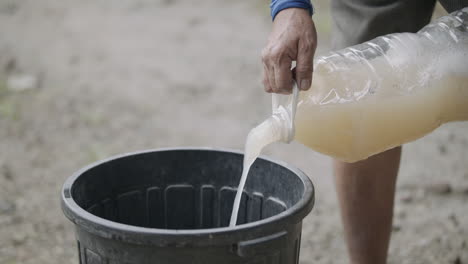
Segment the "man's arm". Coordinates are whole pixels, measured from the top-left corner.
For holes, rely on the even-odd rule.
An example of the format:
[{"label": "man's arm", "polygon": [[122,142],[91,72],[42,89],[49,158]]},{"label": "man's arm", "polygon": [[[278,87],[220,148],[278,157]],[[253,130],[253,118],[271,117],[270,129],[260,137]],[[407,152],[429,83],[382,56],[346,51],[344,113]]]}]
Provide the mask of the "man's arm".
[{"label": "man's arm", "polygon": [[[297,82],[300,90],[307,90],[311,87],[313,66],[313,58],[317,44],[317,36],[315,26],[311,17],[311,10],[296,7],[284,9],[276,13],[272,4],[273,28],[267,44],[262,53],[262,59],[264,67],[264,71],[263,82],[265,90],[268,92],[287,94],[291,93],[293,76]],[[296,68],[291,70],[292,61],[296,61]]]}]

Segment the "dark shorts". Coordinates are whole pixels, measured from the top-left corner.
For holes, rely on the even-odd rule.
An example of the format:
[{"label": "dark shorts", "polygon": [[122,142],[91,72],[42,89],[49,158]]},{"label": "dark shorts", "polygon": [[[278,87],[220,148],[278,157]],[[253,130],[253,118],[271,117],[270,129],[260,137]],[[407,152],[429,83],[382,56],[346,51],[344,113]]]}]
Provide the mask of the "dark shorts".
[{"label": "dark shorts", "polygon": [[[335,50],[361,43],[382,35],[399,32],[416,32],[429,23],[435,6],[435,0],[331,0],[333,24],[332,45]],[[450,12],[460,9],[468,5],[468,0],[439,0],[449,13]]]}]

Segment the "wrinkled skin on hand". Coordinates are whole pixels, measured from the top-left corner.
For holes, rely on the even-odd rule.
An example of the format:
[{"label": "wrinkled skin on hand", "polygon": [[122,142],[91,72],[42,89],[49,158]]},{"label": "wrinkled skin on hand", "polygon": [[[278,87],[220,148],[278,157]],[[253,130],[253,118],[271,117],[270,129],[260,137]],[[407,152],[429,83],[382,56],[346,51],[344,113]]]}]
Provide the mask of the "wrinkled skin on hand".
[{"label": "wrinkled skin on hand", "polygon": [[[262,58],[264,69],[263,83],[266,92],[273,93],[290,94],[292,89],[293,78],[297,81],[298,87],[302,90],[307,90],[311,87],[313,67],[313,58],[317,43],[317,36],[315,26],[307,10],[299,8],[291,8],[280,11],[276,16],[273,23],[273,28],[267,44],[262,53]],[[296,60],[296,68],[291,71],[292,62]]]}]

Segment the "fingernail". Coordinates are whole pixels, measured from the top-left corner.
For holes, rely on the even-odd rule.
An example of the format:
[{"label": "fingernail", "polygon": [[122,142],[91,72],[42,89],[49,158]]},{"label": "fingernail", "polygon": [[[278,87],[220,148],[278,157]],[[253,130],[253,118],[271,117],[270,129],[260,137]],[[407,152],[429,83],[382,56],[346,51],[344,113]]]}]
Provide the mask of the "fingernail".
[{"label": "fingernail", "polygon": [[307,90],[309,89],[311,85],[311,81],[307,79],[303,79],[305,80],[301,80],[300,85],[300,90]]}]

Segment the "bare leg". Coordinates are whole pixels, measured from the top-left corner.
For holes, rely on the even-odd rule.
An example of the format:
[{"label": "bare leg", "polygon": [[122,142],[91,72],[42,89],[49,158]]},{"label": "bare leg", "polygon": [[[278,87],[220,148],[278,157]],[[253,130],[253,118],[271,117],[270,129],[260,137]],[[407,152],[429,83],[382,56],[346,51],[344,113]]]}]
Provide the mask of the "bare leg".
[{"label": "bare leg", "polygon": [[389,243],[391,230],[395,189],[395,185],[399,167],[401,152],[401,146],[371,157],[366,160],[353,163],[347,163],[336,161],[334,163],[336,186],[341,209],[341,213],[349,255],[352,264],[382,264],[386,263],[387,254]]}]

